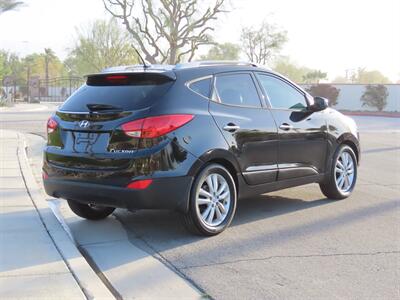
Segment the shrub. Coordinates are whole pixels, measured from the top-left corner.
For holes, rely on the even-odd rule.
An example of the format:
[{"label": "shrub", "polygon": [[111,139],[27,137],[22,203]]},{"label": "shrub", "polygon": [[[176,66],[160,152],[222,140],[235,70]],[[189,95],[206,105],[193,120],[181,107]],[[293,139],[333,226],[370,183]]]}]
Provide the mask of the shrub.
[{"label": "shrub", "polygon": [[314,97],[318,96],[321,97],[327,98],[329,100],[329,104],[330,106],[334,106],[338,104],[338,98],[340,91],[341,90],[329,84],[316,84],[318,85],[313,85],[305,90],[309,93]]},{"label": "shrub", "polygon": [[387,104],[387,100],[388,94],[387,87],[381,84],[377,84],[379,85],[367,85],[364,94],[362,95],[360,99],[362,103],[362,106],[367,106],[375,108],[379,111],[383,110]]}]

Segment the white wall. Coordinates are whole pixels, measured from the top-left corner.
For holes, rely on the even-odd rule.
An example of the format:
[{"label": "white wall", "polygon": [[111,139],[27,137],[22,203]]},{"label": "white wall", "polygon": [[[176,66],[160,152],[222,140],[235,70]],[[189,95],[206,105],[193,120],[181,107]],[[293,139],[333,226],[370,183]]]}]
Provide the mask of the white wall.
[{"label": "white wall", "polygon": [[[338,104],[333,108],[341,110],[362,111],[376,111],[376,108],[366,107],[368,106],[362,106],[362,103],[360,99],[363,94],[365,90],[366,85],[360,84],[331,84],[331,85],[341,90],[340,91],[338,99]],[[384,111],[395,111],[400,112],[400,84],[389,84],[386,85],[389,95],[387,99],[387,105],[384,109]],[[311,86],[311,85],[300,84],[303,88],[307,88]]]}]

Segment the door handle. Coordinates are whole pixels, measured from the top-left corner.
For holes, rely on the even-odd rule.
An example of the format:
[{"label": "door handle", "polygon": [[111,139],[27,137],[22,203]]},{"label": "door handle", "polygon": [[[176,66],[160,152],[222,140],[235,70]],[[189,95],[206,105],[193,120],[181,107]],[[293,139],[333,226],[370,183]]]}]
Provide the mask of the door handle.
[{"label": "door handle", "polygon": [[284,123],[280,125],[279,128],[283,130],[287,131],[293,128],[293,126],[287,123]]},{"label": "door handle", "polygon": [[236,125],[232,123],[229,123],[223,127],[223,130],[230,132],[234,132],[240,129],[240,126]]}]

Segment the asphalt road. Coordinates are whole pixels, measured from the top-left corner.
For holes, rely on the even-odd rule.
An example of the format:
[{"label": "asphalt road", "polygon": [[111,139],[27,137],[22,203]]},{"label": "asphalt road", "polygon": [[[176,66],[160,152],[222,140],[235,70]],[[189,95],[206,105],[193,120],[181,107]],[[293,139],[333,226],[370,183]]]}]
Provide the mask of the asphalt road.
[{"label": "asphalt road", "polygon": [[0,128],[3,129],[14,130],[19,131],[25,133],[32,133],[41,136],[45,138],[46,132],[46,121],[55,110],[58,106],[58,104],[48,103],[50,104],[32,104],[25,108],[20,108],[18,105],[17,107],[5,110],[0,110]]},{"label": "asphalt road", "polygon": [[[188,278],[214,299],[285,299],[289,298],[304,299],[314,298],[379,299],[400,299],[400,119],[389,118],[355,117],[361,132],[362,157],[356,189],[350,198],[340,201],[326,200],[316,184],[293,188],[239,201],[236,216],[230,228],[221,235],[209,239],[189,235],[183,228],[178,213],[163,211],[138,211],[134,213],[118,209],[114,214],[125,230],[131,243],[160,258],[183,276]],[[7,114],[0,112],[0,126],[38,134],[44,134],[44,123],[50,113],[50,111]]]}]

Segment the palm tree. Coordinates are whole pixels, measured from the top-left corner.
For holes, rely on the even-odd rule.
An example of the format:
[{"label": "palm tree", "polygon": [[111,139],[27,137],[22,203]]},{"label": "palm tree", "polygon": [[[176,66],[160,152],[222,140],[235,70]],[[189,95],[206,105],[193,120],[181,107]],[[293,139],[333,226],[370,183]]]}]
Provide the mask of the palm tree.
[{"label": "palm tree", "polygon": [[56,57],[55,53],[54,52],[51,48],[46,48],[44,49],[45,67],[45,75],[47,82],[49,79],[49,65]]},{"label": "palm tree", "polygon": [[25,3],[21,1],[9,0],[0,0],[0,14],[1,14],[8,11],[15,10],[15,9]]},{"label": "palm tree", "polygon": [[48,94],[49,76],[49,65],[53,59],[54,60],[56,57],[56,56],[53,50],[49,48],[45,48],[44,50],[45,66],[45,70],[46,88],[46,95]]}]

